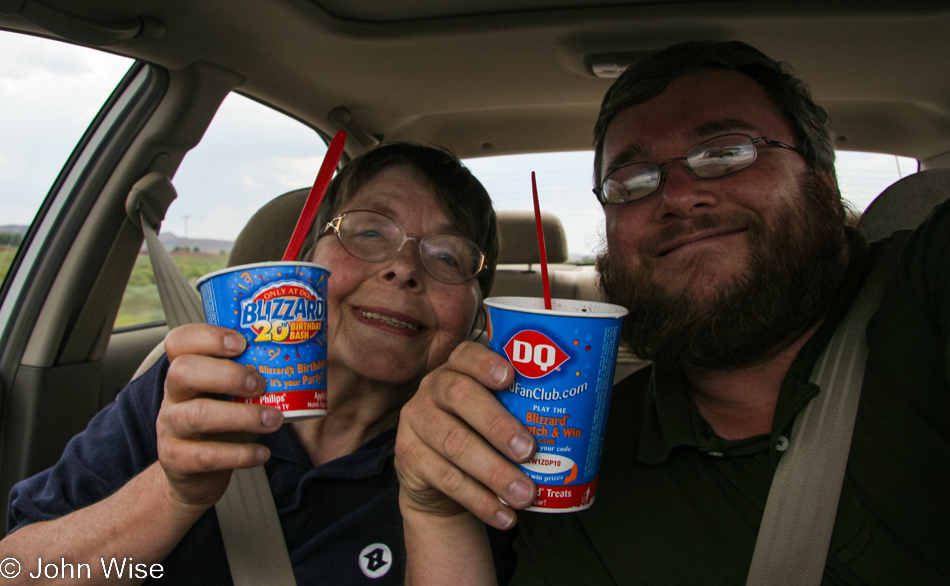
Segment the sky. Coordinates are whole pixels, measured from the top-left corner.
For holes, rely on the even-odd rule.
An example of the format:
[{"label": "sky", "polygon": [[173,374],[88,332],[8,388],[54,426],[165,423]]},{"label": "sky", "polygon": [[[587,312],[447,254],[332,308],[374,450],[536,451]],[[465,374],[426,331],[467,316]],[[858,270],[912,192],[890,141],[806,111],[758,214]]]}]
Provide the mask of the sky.
[{"label": "sky", "polygon": [[91,120],[129,66],[131,61],[4,31],[0,31],[0,224],[29,224],[56,176]]},{"label": "sky", "polygon": [[[29,225],[58,172],[96,112],[132,63],[127,59],[61,43],[0,31],[0,225]],[[311,184],[327,148],[318,135],[304,126],[239,95],[227,97],[201,143],[187,155],[173,180],[180,196],[169,210],[162,231],[192,238],[232,240],[253,212],[278,194]],[[603,239],[603,214],[591,190],[592,152],[582,152],[488,157],[464,161],[489,190],[497,209],[532,209],[530,173],[536,171],[541,208],[563,219],[570,253],[574,257],[588,256],[597,251]],[[838,175],[843,195],[861,210],[890,183],[916,170],[916,160],[885,155],[838,152]]]}]

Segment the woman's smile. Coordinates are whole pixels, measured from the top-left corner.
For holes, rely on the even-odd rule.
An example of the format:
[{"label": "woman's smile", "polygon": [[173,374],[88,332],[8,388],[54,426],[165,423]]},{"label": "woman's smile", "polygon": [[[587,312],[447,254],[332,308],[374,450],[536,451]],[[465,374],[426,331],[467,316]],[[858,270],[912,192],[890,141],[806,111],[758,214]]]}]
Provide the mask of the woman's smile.
[{"label": "woman's smile", "polygon": [[353,311],[354,314],[360,322],[372,327],[403,336],[412,336],[424,332],[428,329],[419,322],[407,315],[376,308],[355,307]]}]

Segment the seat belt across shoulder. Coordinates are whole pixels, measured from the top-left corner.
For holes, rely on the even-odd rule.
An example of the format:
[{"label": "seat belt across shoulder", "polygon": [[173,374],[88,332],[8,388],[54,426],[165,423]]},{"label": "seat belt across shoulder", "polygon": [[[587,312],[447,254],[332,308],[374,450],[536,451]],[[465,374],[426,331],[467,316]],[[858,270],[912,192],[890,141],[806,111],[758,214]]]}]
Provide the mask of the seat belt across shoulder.
[{"label": "seat belt across shoulder", "polygon": [[783,455],[775,472],[765,507],[746,584],[750,586],[818,586],[822,580],[846,467],[868,353],[866,335],[868,322],[881,303],[889,279],[895,272],[902,242],[892,241],[883,247],[861,289],[815,366],[810,381],[820,388],[819,394],[803,409],[794,422],[789,446]]},{"label": "seat belt across shoulder", "polygon": [[[294,586],[296,582],[270,486],[263,465],[252,468],[235,470],[225,493],[215,506],[233,582],[237,586],[254,586],[265,584],[276,586]],[[174,187],[166,176],[152,172],[134,185],[127,205],[130,215],[134,213],[144,235],[167,322],[171,328],[190,323],[204,323],[204,312],[198,295],[159,240],[156,232],[162,218],[149,213],[150,208],[140,203],[147,200],[150,193],[158,193],[175,198]]]}]

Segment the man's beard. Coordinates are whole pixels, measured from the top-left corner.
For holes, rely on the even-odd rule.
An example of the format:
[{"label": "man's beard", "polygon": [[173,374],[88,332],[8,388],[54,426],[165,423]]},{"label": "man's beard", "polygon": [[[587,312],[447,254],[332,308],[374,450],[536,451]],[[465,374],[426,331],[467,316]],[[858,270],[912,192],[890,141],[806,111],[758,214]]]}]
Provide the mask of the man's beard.
[{"label": "man's beard", "polygon": [[[685,227],[672,228],[654,241],[653,249],[662,241],[700,229],[735,225],[747,228],[751,252],[745,272],[719,284],[712,295],[698,300],[687,290],[669,291],[653,280],[655,265],[647,244],[639,271],[635,275],[628,270],[620,256],[603,253],[597,259],[600,287],[609,302],[626,306],[630,312],[624,320],[620,337],[624,344],[635,356],[654,361],[660,368],[730,370],[765,362],[823,318],[846,271],[849,257],[843,210],[838,192],[811,172],[797,195],[793,193],[771,229],[751,213],[728,218],[708,215]],[[688,277],[701,278],[704,260],[700,258],[685,268]]]}]

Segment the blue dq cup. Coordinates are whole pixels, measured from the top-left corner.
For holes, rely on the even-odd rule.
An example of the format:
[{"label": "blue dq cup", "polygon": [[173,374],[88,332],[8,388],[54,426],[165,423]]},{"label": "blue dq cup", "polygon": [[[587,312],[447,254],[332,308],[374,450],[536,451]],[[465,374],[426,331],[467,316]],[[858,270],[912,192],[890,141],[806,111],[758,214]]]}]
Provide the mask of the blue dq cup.
[{"label": "blue dq cup", "polygon": [[235,361],[261,373],[268,384],[265,394],[255,399],[229,397],[231,401],[269,405],[281,409],[286,420],[326,416],[326,349],[327,313],[326,300],[329,269],[318,264],[295,262],[272,262],[239,266],[211,273],[198,280],[197,287],[201,294],[207,323],[233,329],[245,336],[248,348]]},{"label": "blue dq cup", "polygon": [[488,308],[488,336],[491,349],[507,357],[516,373],[511,387],[495,392],[498,400],[534,434],[539,449],[532,460],[519,466],[538,486],[537,500],[528,510],[543,512],[570,512],[583,510],[591,506],[595,496],[618,347],[621,321],[628,311],[621,306],[588,301],[553,299],[551,311],[544,309],[544,299],[521,297],[493,297],[483,301]]}]

